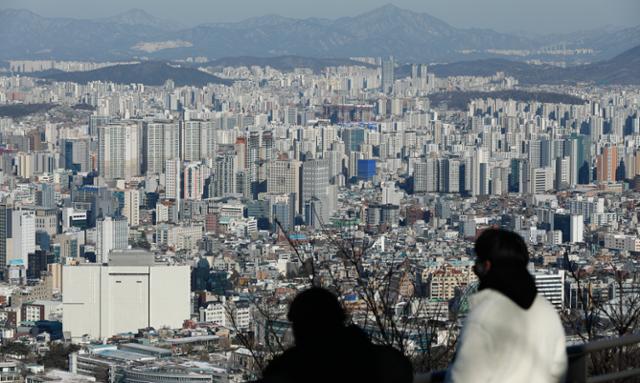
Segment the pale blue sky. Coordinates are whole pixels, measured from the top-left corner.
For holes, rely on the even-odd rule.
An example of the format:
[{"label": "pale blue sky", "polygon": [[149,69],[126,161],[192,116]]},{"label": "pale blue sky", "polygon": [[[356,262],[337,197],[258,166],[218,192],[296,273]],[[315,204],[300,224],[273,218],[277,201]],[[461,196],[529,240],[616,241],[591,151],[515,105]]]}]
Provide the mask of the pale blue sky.
[{"label": "pale blue sky", "polygon": [[236,21],[250,17],[273,14],[299,18],[314,17],[334,18],[359,14],[387,3],[415,11],[426,12],[458,27],[480,27],[510,32],[519,30],[538,33],[565,32],[590,29],[607,25],[631,26],[640,24],[640,0],[223,0],[16,0],[0,0],[0,8],[25,8],[45,16],[64,16],[80,18],[94,18],[108,16],[133,8],[141,8],[158,17],[172,19],[188,25],[217,21]]}]

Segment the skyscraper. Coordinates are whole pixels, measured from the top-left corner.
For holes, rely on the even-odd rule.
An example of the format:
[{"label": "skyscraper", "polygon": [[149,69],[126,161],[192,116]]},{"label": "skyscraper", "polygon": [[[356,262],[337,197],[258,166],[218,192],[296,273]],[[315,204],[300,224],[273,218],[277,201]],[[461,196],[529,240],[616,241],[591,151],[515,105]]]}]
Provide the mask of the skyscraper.
[{"label": "skyscraper", "polygon": [[98,128],[99,151],[98,152],[98,170],[100,175],[107,179],[127,179],[140,174],[140,166],[141,152],[138,143],[138,125],[134,124],[120,123],[102,126]]},{"label": "skyscraper", "polygon": [[129,232],[127,220],[125,217],[111,218],[113,217],[105,217],[105,218],[97,221],[96,232],[97,230],[96,253],[96,263],[109,263],[109,254],[112,250],[123,249],[127,249]]},{"label": "skyscraper", "polygon": [[617,146],[605,146],[602,151],[602,153],[596,159],[597,174],[597,178],[598,182],[616,182],[616,169],[618,165]]},{"label": "skyscraper", "polygon": [[204,181],[205,177],[203,164],[197,163],[188,163],[183,170],[183,191],[185,200],[201,200],[204,192]]},{"label": "skyscraper", "polygon": [[11,211],[5,203],[1,203],[0,206],[0,279],[4,279],[6,270],[7,260],[7,238],[11,236],[10,229],[9,221],[11,218]]},{"label": "skyscraper", "polygon": [[269,193],[280,194],[294,194],[295,204],[295,211],[299,213],[300,211],[300,178],[301,162],[296,160],[280,159],[270,162],[269,177],[267,183],[267,190]]},{"label": "skyscraper", "polygon": [[[235,170],[239,169],[237,165],[237,158],[233,152],[227,152],[218,156],[215,161],[214,186],[214,197],[221,197],[233,194],[236,192],[236,183]],[[245,181],[250,177],[246,177]]]},{"label": "skyscraper", "polygon": [[129,189],[124,191],[124,201],[123,214],[127,219],[129,226],[138,226],[140,222],[139,216],[140,210],[140,192],[137,190],[133,190]]},{"label": "skyscraper", "polygon": [[178,124],[174,122],[165,121],[167,122],[153,122],[145,123],[143,127],[143,135],[144,169],[146,174],[160,174],[164,172],[165,168],[166,160],[179,158],[180,142]]},{"label": "skyscraper", "polygon": [[20,210],[12,210],[12,234],[13,254],[11,257],[12,260],[21,260],[26,269],[28,266],[28,254],[33,254],[35,251],[35,212],[31,210]]},{"label": "skyscraper", "polygon": [[395,65],[393,57],[389,57],[388,59],[382,59],[382,70],[381,79],[382,89],[383,93],[389,93],[392,91],[394,82],[394,71]]},{"label": "skyscraper", "polygon": [[201,136],[200,121],[194,120],[189,121],[182,121],[181,126],[181,141],[182,145],[181,152],[182,154],[181,159],[184,161],[198,161],[202,159],[201,148]]},{"label": "skyscraper", "polygon": [[171,159],[165,161],[164,183],[165,189],[165,197],[169,199],[175,199],[179,205],[181,190],[181,161],[178,159]]},{"label": "skyscraper", "polygon": [[[313,214],[309,214],[309,212],[305,212],[305,216],[312,216],[317,215],[325,222],[327,222],[332,212],[331,206],[331,202],[329,186],[329,170],[328,161],[324,159],[311,159],[303,162],[302,173],[302,197],[301,201],[303,206],[307,205],[307,202],[314,200],[319,201],[319,204],[315,202],[307,206],[316,210]],[[321,208],[317,209],[320,204]]]}]

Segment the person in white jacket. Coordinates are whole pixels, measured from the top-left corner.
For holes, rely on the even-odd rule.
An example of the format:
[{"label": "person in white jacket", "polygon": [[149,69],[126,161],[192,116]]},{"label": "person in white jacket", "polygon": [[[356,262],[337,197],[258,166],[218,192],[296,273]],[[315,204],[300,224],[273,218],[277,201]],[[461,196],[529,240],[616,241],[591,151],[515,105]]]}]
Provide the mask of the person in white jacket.
[{"label": "person in white jacket", "polygon": [[518,234],[500,229],[487,229],[477,238],[474,249],[477,257],[474,269],[479,278],[479,291],[471,299],[471,308],[462,331],[454,361],[447,373],[446,382],[529,382],[534,383],[563,382],[567,367],[566,344],[564,330],[559,317],[551,304],[537,292],[534,279],[527,269],[529,256],[526,244]]}]

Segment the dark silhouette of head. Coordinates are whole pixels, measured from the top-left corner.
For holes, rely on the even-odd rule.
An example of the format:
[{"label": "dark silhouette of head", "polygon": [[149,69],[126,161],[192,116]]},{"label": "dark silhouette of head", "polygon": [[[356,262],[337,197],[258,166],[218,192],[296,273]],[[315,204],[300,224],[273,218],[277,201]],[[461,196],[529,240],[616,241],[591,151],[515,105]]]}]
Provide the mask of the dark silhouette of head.
[{"label": "dark silhouette of head", "polygon": [[476,256],[476,262],[474,270],[481,279],[489,273],[493,269],[526,269],[529,259],[529,254],[526,244],[521,236],[516,233],[502,229],[493,228],[483,231],[476,240],[474,248]]},{"label": "dark silhouette of head", "polygon": [[335,295],[324,288],[314,287],[303,291],[296,296],[290,306],[288,314],[288,318],[292,325],[294,337],[297,345],[301,345],[319,342],[337,336],[344,325],[346,319],[346,315],[340,303]]}]

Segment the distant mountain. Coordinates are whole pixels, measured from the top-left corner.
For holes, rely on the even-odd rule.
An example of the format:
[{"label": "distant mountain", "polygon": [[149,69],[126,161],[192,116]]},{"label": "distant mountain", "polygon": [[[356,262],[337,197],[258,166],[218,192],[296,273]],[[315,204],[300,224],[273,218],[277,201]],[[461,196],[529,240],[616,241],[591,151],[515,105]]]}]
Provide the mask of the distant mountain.
[{"label": "distant mountain", "polygon": [[161,30],[171,31],[185,28],[184,25],[174,21],[161,19],[154,16],[141,9],[134,8],[122,13],[106,18],[96,19],[97,22],[135,26],[143,26]]},{"label": "distant mountain", "polygon": [[141,41],[151,41],[168,32],[152,26],[136,25],[90,20],[81,20],[66,18],[46,18],[25,10],[3,9],[0,14],[0,59],[51,59],[106,60],[129,59],[132,55],[131,47]]},{"label": "distant mountain", "polygon": [[205,64],[198,64],[200,65],[214,67],[238,67],[243,66],[248,67],[255,66],[266,67],[268,66],[281,71],[291,71],[297,68],[307,68],[312,70],[317,73],[328,67],[343,66],[352,66],[359,65],[365,67],[373,67],[372,65],[350,59],[318,58],[295,56],[260,57],[248,56],[243,56],[241,57],[233,57],[218,59]]},{"label": "distant mountain", "polygon": [[486,30],[459,29],[425,13],[418,13],[404,10],[392,5],[387,5],[354,17],[346,17],[333,20],[313,18],[302,20],[271,15],[234,23],[205,24],[176,34],[179,39],[193,42],[193,50],[202,55],[214,57],[236,56],[240,55],[259,56],[295,55],[315,57],[395,56],[402,60],[445,60],[456,57],[464,57],[461,51],[492,48],[511,49],[531,45],[526,39]]},{"label": "distant mountain", "polygon": [[215,84],[231,84],[231,81],[226,80],[192,68],[175,67],[163,62],[144,62],[137,64],[117,65],[103,68],[91,71],[75,72],[58,72],[35,75],[44,78],[56,81],[66,81],[80,83],[84,84],[93,81],[101,81],[128,84],[131,83],[140,83],[152,86],[160,86],[164,84],[166,80],[171,79],[179,86],[187,85],[202,86],[210,83]]},{"label": "distant mountain", "polygon": [[[430,66],[432,72],[441,77],[466,75],[473,76],[490,76],[499,71],[516,78],[523,84],[554,84],[587,82],[602,85],[616,84],[621,85],[640,85],[640,45],[639,45],[611,59],[590,64],[563,68],[546,65],[532,65],[520,62],[498,59],[480,60]],[[401,76],[406,74],[408,68],[402,67],[396,72]]]},{"label": "distant mountain", "polygon": [[580,49],[589,48],[594,50],[593,54],[586,57],[593,61],[603,60],[611,58],[618,54],[634,47],[640,45],[640,26],[630,27],[607,26],[591,30],[560,34],[553,34],[534,38],[542,47],[555,47],[565,49]]},{"label": "distant mountain", "polygon": [[518,101],[529,102],[533,101],[547,103],[558,103],[576,105],[584,104],[585,100],[577,97],[565,94],[550,92],[534,92],[518,90],[503,90],[505,91],[482,92],[474,91],[464,92],[458,91],[430,94],[428,97],[432,105],[439,106],[446,104],[447,108],[451,109],[466,110],[470,101],[474,99],[483,99],[490,98],[507,100],[508,99]]},{"label": "distant mountain", "polygon": [[[242,56],[262,57],[285,56],[315,57],[394,56],[401,62],[446,62],[503,57],[512,57],[517,60],[539,59],[549,61],[592,62],[596,59],[608,59],[640,43],[640,26],[631,28],[609,28],[570,34],[530,37],[501,33],[487,29],[473,29],[458,28],[428,14],[401,9],[393,5],[386,5],[356,16],[333,19],[312,18],[298,19],[272,15],[251,18],[238,22],[205,23],[194,27],[184,27],[173,21],[159,19],[137,8],[114,16],[91,20],[43,17],[26,10],[5,9],[0,11],[0,59],[63,59],[86,60],[124,60],[135,58],[170,60],[201,56],[211,59]],[[584,53],[564,55],[564,49],[584,49]]]},{"label": "distant mountain", "polygon": [[[183,58],[187,56],[205,56],[211,58],[239,56],[268,56],[291,55],[314,57],[395,56],[401,60],[438,61],[467,57],[462,51],[490,49],[517,49],[531,46],[532,42],[524,38],[482,29],[459,29],[427,14],[407,11],[389,4],[358,16],[341,18],[334,20],[314,18],[296,19],[272,15],[231,23],[212,23],[172,31],[174,23],[161,20],[139,10],[97,20],[82,20],[63,18],[46,18],[24,10],[0,10],[0,58],[45,58],[94,60],[105,59],[119,59],[141,56],[141,51],[132,48],[140,44],[153,43],[168,47],[144,54],[148,57],[167,59]],[[171,41],[185,42],[181,44],[161,44]]]}]

